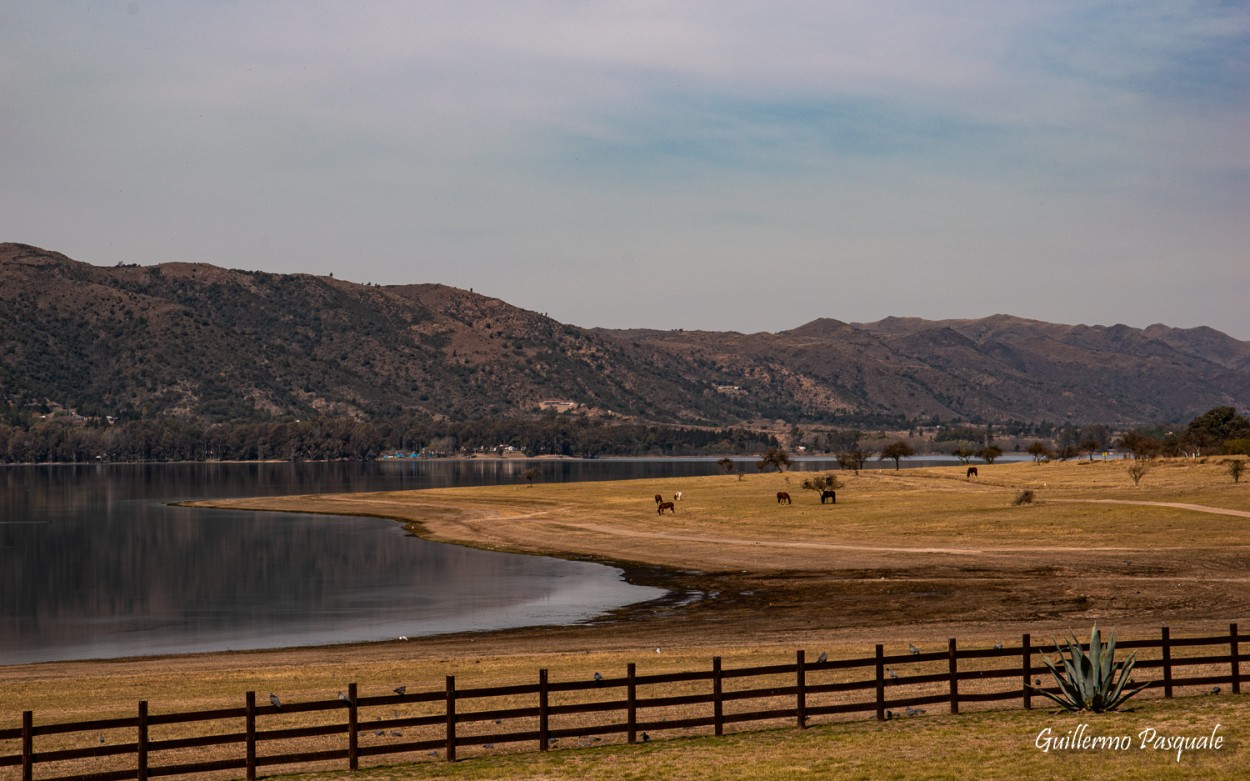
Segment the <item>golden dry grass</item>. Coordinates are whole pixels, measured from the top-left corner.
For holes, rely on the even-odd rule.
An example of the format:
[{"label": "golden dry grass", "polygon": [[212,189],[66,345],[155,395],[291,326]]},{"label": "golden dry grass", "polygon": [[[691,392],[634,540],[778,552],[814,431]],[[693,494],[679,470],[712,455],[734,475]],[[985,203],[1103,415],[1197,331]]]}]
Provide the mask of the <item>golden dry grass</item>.
[{"label": "golden dry grass", "polygon": [[[409,523],[431,538],[491,548],[579,556],[669,568],[670,575],[635,573],[667,585],[702,591],[704,599],[686,608],[646,607],[597,624],[358,646],[0,668],[0,727],[16,726],[20,710],[33,709],[41,723],[132,715],[137,700],[149,699],[153,713],[240,706],[244,691],[279,692],[287,702],[330,698],[356,680],[363,695],[383,694],[399,683],[421,690],[438,689],[450,673],[461,688],[532,682],[541,666],[556,680],[583,680],[596,671],[619,676],[630,661],[643,673],[705,668],[714,654],[731,667],[790,662],[797,647],[842,658],[870,655],[876,641],[897,654],[911,641],[929,650],[955,636],[963,647],[1018,641],[1021,632],[1033,632],[1035,642],[1099,621],[1124,637],[1153,636],[1165,622],[1181,634],[1219,634],[1231,620],[1250,626],[1250,484],[1234,484],[1219,460],[1159,462],[1134,486],[1124,461],[980,466],[979,480],[966,480],[961,467],[845,474],[836,506],[820,506],[817,495],[800,489],[801,473],[461,489],[224,501],[235,507],[386,516]],[[1059,777],[1092,760],[1102,776],[1136,778],[1201,771],[1204,777],[1232,777],[1250,724],[1237,697],[1145,701],[1133,717],[1196,730],[1215,718],[1229,727],[1227,749],[1170,764],[1148,751],[1121,755],[1040,754],[1026,738],[1060,717],[1014,711],[920,718],[885,724],[859,721],[714,739],[690,739],[509,756],[471,748],[454,768],[422,755],[417,765],[368,772],[383,778],[699,778],[740,777],[962,777],[974,766],[988,776]],[[656,515],[652,494],[684,492],[675,514]],[[1036,492],[1033,505],[1012,506],[1024,488]],[[788,490],[795,504],[779,507],[773,495]],[[165,738],[183,734],[189,727],[168,728]]]}]

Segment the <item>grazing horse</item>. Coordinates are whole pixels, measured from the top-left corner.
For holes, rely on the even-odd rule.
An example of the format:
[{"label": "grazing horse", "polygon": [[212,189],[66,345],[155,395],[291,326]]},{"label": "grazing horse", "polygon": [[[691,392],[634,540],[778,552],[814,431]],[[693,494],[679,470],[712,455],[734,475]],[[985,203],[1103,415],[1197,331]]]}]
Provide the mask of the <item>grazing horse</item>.
[{"label": "grazing horse", "polygon": [[976,466],[971,466],[967,468],[966,475],[966,479],[970,479],[974,477],[978,477],[978,470]]},{"label": "grazing horse", "polygon": [[831,503],[836,503],[836,492],[833,490],[824,490],[821,495],[821,501],[822,505],[826,503],[826,499]]},{"label": "grazing horse", "polygon": [[781,491],[776,494],[777,504],[791,504],[791,497],[787,492]]},{"label": "grazing horse", "polygon": [[675,507],[673,502],[660,502],[657,507],[657,515],[662,515],[666,508],[671,514],[675,514]]},{"label": "grazing horse", "polygon": [[657,505],[661,504],[664,500],[661,494],[655,494],[654,499],[654,500]]},{"label": "grazing horse", "polygon": [[674,502],[679,501],[683,499],[683,492],[676,492],[674,496]]}]

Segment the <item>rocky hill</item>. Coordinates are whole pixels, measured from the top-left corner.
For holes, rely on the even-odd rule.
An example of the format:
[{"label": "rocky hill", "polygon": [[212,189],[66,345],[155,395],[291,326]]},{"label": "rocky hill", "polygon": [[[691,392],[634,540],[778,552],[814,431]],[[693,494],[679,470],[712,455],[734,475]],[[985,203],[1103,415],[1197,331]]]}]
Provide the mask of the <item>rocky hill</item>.
[{"label": "rocky hill", "polygon": [[302,274],[283,275],[183,263],[97,267],[28,245],[0,244],[0,401],[17,410],[29,405],[61,407],[88,416],[195,416],[216,419],[288,415],[396,416],[410,414],[467,418],[530,413],[552,408],[670,423],[726,425],[761,419],[859,421],[883,417],[955,420],[1135,423],[1185,420],[1216,405],[1250,408],[1250,345],[1213,330],[1056,325],[1006,316],[942,322],[893,317],[870,325],[823,319],[780,333],[745,334],[717,332],[580,329],[472,292],[431,284],[379,287]]}]

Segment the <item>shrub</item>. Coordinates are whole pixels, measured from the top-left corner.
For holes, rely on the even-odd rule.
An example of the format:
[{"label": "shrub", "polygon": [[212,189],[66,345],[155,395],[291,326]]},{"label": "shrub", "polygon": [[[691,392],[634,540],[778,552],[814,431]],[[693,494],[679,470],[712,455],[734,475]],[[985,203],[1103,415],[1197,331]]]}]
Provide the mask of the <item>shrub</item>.
[{"label": "shrub", "polygon": [[1013,506],[1019,506],[1033,503],[1035,499],[1035,492],[1031,489],[1025,489],[1019,493],[1013,502]]},{"label": "shrub", "polygon": [[1133,481],[1134,485],[1138,485],[1141,479],[1149,470],[1149,466],[1143,461],[1134,461],[1128,468],[1128,474]]},{"label": "shrub", "polygon": [[1043,661],[1058,684],[1060,691],[1058,695],[1036,687],[1029,687],[1057,703],[1065,710],[1072,712],[1087,711],[1100,712],[1116,710],[1127,700],[1147,687],[1148,683],[1130,687],[1130,677],[1135,661],[1135,653],[1123,662],[1114,662],[1115,642],[1114,632],[1106,645],[1102,644],[1099,630],[1096,623],[1091,631],[1089,650],[1085,650],[1075,636],[1070,634],[1067,646],[1068,658],[1064,659],[1059,642],[1055,641],[1056,648],[1060,650],[1061,668],[1044,656]]},{"label": "shrub", "polygon": [[1225,462],[1226,466],[1226,470],[1233,479],[1235,483],[1238,483],[1246,467],[1246,462],[1242,460],[1237,459],[1235,460],[1229,460]]}]

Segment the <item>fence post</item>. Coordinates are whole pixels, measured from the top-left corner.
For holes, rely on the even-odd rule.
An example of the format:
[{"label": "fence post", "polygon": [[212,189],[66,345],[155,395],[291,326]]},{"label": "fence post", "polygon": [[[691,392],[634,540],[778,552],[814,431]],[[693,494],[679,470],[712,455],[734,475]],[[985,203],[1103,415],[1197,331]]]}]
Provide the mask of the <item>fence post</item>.
[{"label": "fence post", "polygon": [[359,746],[359,731],[357,702],[358,688],[356,682],[348,684],[348,726],[349,748],[349,769],[353,771],[358,770]]},{"label": "fence post", "polygon": [[1164,688],[1164,694],[1165,698],[1172,698],[1173,692],[1171,658],[1170,633],[1169,627],[1165,626],[1161,629],[1162,639],[1163,672]]},{"label": "fence post", "polygon": [[549,716],[548,670],[544,668],[539,670],[539,737],[540,745],[539,750],[544,752],[548,750]]},{"label": "fence post", "polygon": [[1231,623],[1229,628],[1230,644],[1230,651],[1232,670],[1232,682],[1231,680],[1232,693],[1236,694],[1240,694],[1240,663],[1239,652],[1238,625],[1235,623]]},{"label": "fence post", "polygon": [[456,762],[456,706],[455,675],[447,675],[446,680],[446,761],[451,762]]},{"label": "fence post", "polygon": [[627,667],[627,743],[632,744],[636,743],[637,723],[637,702],[636,679],[636,663],[630,662]]},{"label": "fence post", "polygon": [[138,731],[136,747],[137,775],[137,781],[147,781],[148,773],[148,701],[139,701],[138,706]]},{"label": "fence post", "polygon": [[256,750],[257,746],[256,723],[256,697],[254,691],[247,691],[246,698],[245,731],[246,735],[246,777],[248,781],[255,781],[257,773],[257,755]]},{"label": "fence post", "polygon": [[948,643],[949,663],[948,661],[949,673],[950,705],[950,712],[953,714],[959,714],[958,674],[957,661],[957,644],[955,638],[950,638]]},{"label": "fence post", "polygon": [[32,781],[33,777],[33,711],[23,711],[22,722],[22,781]]},{"label": "fence post", "polygon": [[885,678],[883,656],[883,645],[877,644],[875,648],[876,717],[878,721],[885,721],[885,710],[884,699],[885,701],[884,682]]},{"label": "fence post", "polygon": [[807,719],[806,712],[805,660],[805,652],[802,648],[796,651],[796,719],[797,725],[800,729],[805,728]]},{"label": "fence post", "polygon": [[1023,706],[1025,710],[1032,710],[1031,699],[1031,639],[1030,634],[1026,633],[1022,635]]},{"label": "fence post", "polygon": [[715,656],[713,660],[713,681],[714,735],[723,736],[724,725],[723,716],[723,691],[722,660],[720,656]]}]

